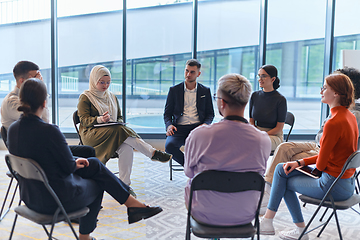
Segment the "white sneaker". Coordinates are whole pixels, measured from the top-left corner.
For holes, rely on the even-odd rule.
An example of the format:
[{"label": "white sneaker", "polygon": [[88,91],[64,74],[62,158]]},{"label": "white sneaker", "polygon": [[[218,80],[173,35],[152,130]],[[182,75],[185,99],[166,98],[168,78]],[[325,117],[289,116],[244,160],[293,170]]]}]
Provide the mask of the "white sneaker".
[{"label": "white sneaker", "polygon": [[271,186],[267,181],[265,185],[264,193],[262,201],[260,208],[260,212],[259,213],[260,215],[264,215],[267,209],[267,206],[269,201],[271,189]]},{"label": "white sneaker", "polygon": [[263,235],[275,235],[275,230],[273,226],[273,219],[269,219],[262,217],[260,220],[260,234]]},{"label": "white sneaker", "polygon": [[[297,240],[301,234],[303,230],[303,228],[297,228],[290,231],[281,231],[279,232],[279,236],[281,239],[290,240]],[[303,240],[308,240],[309,238],[310,237],[306,234],[300,239]]]}]

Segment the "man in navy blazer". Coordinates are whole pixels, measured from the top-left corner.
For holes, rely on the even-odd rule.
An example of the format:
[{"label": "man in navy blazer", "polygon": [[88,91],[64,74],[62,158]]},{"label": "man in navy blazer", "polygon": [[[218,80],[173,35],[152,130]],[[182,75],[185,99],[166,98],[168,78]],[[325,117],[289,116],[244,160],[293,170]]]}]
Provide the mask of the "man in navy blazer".
[{"label": "man in navy blazer", "polygon": [[195,59],[191,59],[186,62],[185,73],[185,81],[174,86],[170,87],[164,111],[164,120],[166,127],[166,135],[167,137],[165,145],[165,151],[173,155],[173,159],[183,166],[184,164],[184,154],[179,148],[185,144],[185,140],[192,130],[202,124],[211,124],[214,117],[214,112],[210,89],[202,84],[196,82],[197,77],[199,77],[201,73],[200,69],[201,65],[199,61]]}]

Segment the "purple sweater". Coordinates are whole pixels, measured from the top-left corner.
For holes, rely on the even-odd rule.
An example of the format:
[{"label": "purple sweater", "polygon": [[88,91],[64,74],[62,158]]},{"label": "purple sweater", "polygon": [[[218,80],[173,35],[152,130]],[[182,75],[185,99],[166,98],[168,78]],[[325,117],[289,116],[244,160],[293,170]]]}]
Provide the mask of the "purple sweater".
[{"label": "purple sweater", "polygon": [[[264,174],[266,168],[266,164],[270,154],[271,142],[266,132],[263,132],[248,124],[236,121],[222,120],[211,125],[206,125],[196,128],[191,132],[186,140],[185,147],[185,156],[184,173],[190,178],[185,189],[185,202],[187,207],[189,196],[191,179],[198,173],[207,170],[216,170],[242,172],[251,171]],[[198,220],[208,224],[229,225],[248,223],[254,219],[256,209],[260,194],[256,191],[237,193],[221,193],[209,191],[196,192],[193,196],[192,215]]]}]

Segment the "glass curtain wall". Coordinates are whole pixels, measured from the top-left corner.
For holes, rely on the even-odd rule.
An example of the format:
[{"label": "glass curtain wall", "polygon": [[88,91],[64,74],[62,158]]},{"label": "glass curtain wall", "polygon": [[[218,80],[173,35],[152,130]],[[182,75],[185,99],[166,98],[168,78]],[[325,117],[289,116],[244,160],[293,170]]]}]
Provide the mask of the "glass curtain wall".
[{"label": "glass curtain wall", "polygon": [[[268,6],[266,64],[271,64],[277,67],[280,80],[280,88],[277,90],[287,98],[288,111],[292,112],[296,118],[294,133],[299,130],[303,132],[309,131],[314,133],[319,129],[320,123],[320,110],[321,106],[320,97],[320,88],[323,82],[325,22],[326,8],[326,0],[320,0],[316,1],[308,0],[298,1],[276,0],[270,0]],[[306,17],[303,16],[306,11]]]},{"label": "glass curtain wall", "polygon": [[[121,111],[126,111],[127,121],[138,133],[165,133],[163,114],[168,88],[184,80],[185,61],[192,57],[192,1],[182,0],[127,0],[126,81],[126,107]],[[288,100],[288,109],[296,115],[294,134],[315,134],[319,128],[321,109],[319,90],[323,83],[326,0],[306,0],[302,1],[272,0],[268,3],[266,54],[266,63],[275,65],[278,69],[281,83],[279,90]],[[72,114],[76,109],[79,95],[88,88],[89,74],[92,67],[98,64],[106,65],[112,72],[111,90],[116,93],[121,104],[123,95],[122,62],[122,9],[123,1],[115,1],[57,0],[58,32],[58,99],[59,125],[64,133],[75,133],[72,121]],[[254,91],[259,89],[256,77],[259,61],[260,0],[199,0],[198,5],[197,40],[197,57],[202,63],[202,74],[198,80],[215,92],[217,80],[224,74],[233,72],[242,74],[252,82]],[[40,66],[44,80],[51,94],[51,47],[50,0],[0,0],[0,51],[4,57],[0,65],[0,102],[15,86],[15,80],[12,75],[13,66],[20,60],[33,61]],[[343,50],[360,50],[360,26],[353,24],[360,2],[356,0],[348,0],[335,2],[335,32],[332,70],[342,67]],[[51,110],[51,95],[48,106]],[[217,114],[215,121],[220,119]]]},{"label": "glass curtain wall", "polygon": [[89,77],[92,67],[99,64],[105,66],[111,71],[112,77],[110,88],[119,98],[120,105],[121,104],[122,78],[122,1],[111,1],[107,0],[102,2],[94,1],[90,3],[84,0],[63,0],[57,1],[58,19],[58,89],[59,120],[58,124],[63,132],[74,132],[72,117],[73,112],[77,109],[77,105],[79,96],[83,91],[89,89]]},{"label": "glass curtain wall", "polygon": [[[0,51],[1,55],[0,74],[0,104],[6,95],[15,88],[16,84],[12,71],[16,63],[23,60],[31,61],[39,65],[43,78],[49,90],[51,85],[50,73],[51,57],[50,53],[51,47],[50,2],[51,1],[39,0],[19,0],[15,1],[0,1]],[[51,94],[48,105],[51,114]],[[51,123],[51,115],[50,120]]]},{"label": "glass curtain wall", "polygon": [[128,9],[127,16],[127,56],[126,103],[126,120],[130,126],[140,133],[165,133],[165,128],[163,117],[164,107],[169,87],[184,80],[185,61],[191,57],[192,9],[192,2],[187,3],[177,3],[161,6],[154,6]]},{"label": "glass curtain wall", "polygon": [[[346,1],[337,1],[336,4],[335,18],[334,39],[334,65],[333,70],[344,67],[343,62],[343,50],[360,50],[360,24],[354,24],[355,19],[358,14],[358,10],[360,7],[360,1],[354,0],[348,0]],[[355,67],[360,70],[360,63],[356,63],[355,65],[348,67]]]},{"label": "glass curtain wall", "polygon": [[[246,77],[252,84],[254,89],[256,84],[257,86],[255,73],[257,68],[260,24],[260,0],[240,1],[242,0],[234,1],[199,1],[198,14],[198,44],[197,42],[198,52],[197,56],[202,64],[202,73],[198,79],[199,82],[211,88],[212,94],[216,92],[217,84],[217,80],[222,76],[229,73],[238,73]],[[218,121],[222,118],[218,112],[216,103],[214,101],[215,115],[214,123]],[[245,110],[245,117],[248,118],[248,110]]]}]

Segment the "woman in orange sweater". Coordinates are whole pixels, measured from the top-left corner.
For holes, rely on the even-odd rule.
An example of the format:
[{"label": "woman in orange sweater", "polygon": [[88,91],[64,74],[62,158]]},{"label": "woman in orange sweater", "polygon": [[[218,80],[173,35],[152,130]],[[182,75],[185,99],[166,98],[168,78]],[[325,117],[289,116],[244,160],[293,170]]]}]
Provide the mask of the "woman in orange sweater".
[{"label": "woman in orange sweater", "polygon": [[[298,198],[296,192],[315,198],[322,199],[334,180],[340,173],[344,164],[349,156],[357,149],[357,143],[359,135],[356,118],[348,109],[353,102],[354,96],[354,88],[352,82],[346,75],[340,74],[331,74],[325,78],[324,86],[321,89],[321,101],[329,106],[332,116],[326,123],[324,127],[323,135],[320,141],[321,147],[318,155],[296,161],[278,164],[274,174],[273,185],[267,210],[260,224],[260,233],[266,235],[275,235],[273,220],[283,197],[297,228],[291,231],[283,231],[279,233],[281,239],[298,239],[305,225]],[[335,201],[340,201],[345,200],[351,197],[355,189],[353,175],[356,169],[348,169],[333,190],[333,196]],[[316,168],[322,172],[322,176],[317,180],[293,169],[299,166],[303,166],[316,163]],[[305,235],[301,239],[307,240],[309,236]]]}]

